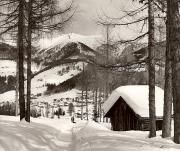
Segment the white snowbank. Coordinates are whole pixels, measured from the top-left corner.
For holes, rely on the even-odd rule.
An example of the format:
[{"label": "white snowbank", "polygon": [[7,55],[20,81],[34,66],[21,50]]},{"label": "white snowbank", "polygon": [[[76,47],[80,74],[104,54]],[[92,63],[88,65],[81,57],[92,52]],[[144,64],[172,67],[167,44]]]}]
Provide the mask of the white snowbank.
[{"label": "white snowbank", "polygon": [[[110,96],[104,104],[103,107],[105,114],[107,113],[119,98],[120,97],[122,97],[125,101],[134,111],[134,112],[142,117],[149,117],[149,99],[148,101],[149,95],[149,89],[148,85],[130,85],[126,86],[123,86],[118,88],[114,90]],[[163,116],[163,112],[164,96],[164,91],[160,88],[159,87],[155,87],[155,98],[156,112],[156,116],[161,117]]]},{"label": "white snowbank", "polygon": [[70,119],[32,119],[33,123],[32,121],[30,124],[24,121],[22,122],[18,122],[19,118],[13,117],[4,116],[0,116],[0,129],[1,133],[0,138],[0,151],[58,151],[62,150],[66,151],[71,150],[71,131],[72,125],[70,121]]},{"label": "white snowbank", "polygon": [[79,122],[73,129],[73,134],[74,144],[73,142],[74,151],[177,151],[180,149],[180,145],[176,145],[170,138],[166,139],[162,139],[160,136],[161,132],[159,130],[158,135],[158,137],[154,138],[148,138],[148,132],[136,131],[129,131],[123,132],[111,131],[105,128],[99,124],[94,122]]}]

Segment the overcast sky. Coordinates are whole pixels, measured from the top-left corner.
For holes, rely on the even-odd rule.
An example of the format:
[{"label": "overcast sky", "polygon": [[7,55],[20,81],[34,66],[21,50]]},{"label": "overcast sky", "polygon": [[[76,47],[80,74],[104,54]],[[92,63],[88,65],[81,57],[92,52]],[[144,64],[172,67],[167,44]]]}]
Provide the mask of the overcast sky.
[{"label": "overcast sky", "polygon": [[[74,0],[76,7],[77,5],[77,10],[74,16],[69,24],[65,28],[64,33],[77,33],[87,35],[96,35],[103,34],[103,26],[97,25],[96,20],[97,22],[98,16],[99,15],[101,16],[104,11],[107,15],[116,17],[121,16],[123,15],[121,10],[133,10],[138,7],[140,6],[140,5],[134,2],[131,1],[133,0]],[[126,31],[123,26],[119,32],[123,35],[121,36],[124,37],[124,36],[128,38],[128,36],[132,36],[134,32],[133,29],[131,30],[128,28]]]},{"label": "overcast sky", "polygon": [[[107,16],[116,17],[120,17],[124,15],[123,9],[124,10],[135,10],[135,9],[140,7],[139,3],[135,2],[131,2],[134,0],[74,0],[74,4],[77,8],[75,14],[69,23],[65,26],[62,34],[67,34],[72,33],[86,35],[102,35],[104,38],[106,35],[105,30],[106,28],[101,25],[97,25],[98,16],[103,16],[104,12]],[[110,39],[121,39],[125,40],[135,38],[139,32],[138,27],[136,24],[135,26],[121,27],[111,27],[110,30]],[[41,42],[44,47],[46,43],[48,46],[48,43],[43,41],[47,40],[46,38],[41,40]],[[60,36],[58,33],[57,37],[52,37],[49,39],[50,41]],[[126,22],[129,21],[128,19]]]}]

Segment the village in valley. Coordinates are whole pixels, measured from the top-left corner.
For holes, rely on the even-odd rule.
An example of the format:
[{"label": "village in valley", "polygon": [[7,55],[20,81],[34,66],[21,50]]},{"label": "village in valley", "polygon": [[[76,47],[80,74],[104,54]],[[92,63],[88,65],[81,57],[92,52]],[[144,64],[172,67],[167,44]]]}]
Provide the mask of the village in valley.
[{"label": "village in valley", "polygon": [[180,151],[180,69],[180,32],[180,26],[179,2],[170,0],[55,0],[0,0],[0,151],[124,151]]}]

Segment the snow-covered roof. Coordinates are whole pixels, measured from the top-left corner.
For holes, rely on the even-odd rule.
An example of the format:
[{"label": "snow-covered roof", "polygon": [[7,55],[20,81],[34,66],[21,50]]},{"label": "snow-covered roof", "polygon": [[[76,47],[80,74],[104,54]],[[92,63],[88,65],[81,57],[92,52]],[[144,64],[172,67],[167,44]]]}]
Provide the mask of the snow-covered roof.
[{"label": "snow-covered roof", "polygon": [[[135,113],[142,117],[149,117],[149,86],[147,85],[129,85],[125,86],[122,86],[115,89],[107,100],[104,104],[103,107],[105,114],[109,113],[108,112],[120,97],[122,97],[124,100],[131,108]],[[156,86],[155,89],[155,97],[156,115],[158,117],[162,117],[163,115],[164,94],[164,90]]]}]

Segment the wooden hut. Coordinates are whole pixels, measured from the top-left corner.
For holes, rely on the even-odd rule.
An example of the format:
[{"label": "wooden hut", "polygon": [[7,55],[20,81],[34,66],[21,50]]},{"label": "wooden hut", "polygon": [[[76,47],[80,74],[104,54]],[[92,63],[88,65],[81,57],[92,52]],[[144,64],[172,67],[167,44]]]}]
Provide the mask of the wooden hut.
[{"label": "wooden hut", "polygon": [[[107,117],[111,119],[112,130],[118,131],[137,130],[141,130],[146,131],[144,130],[149,130],[149,103],[148,99],[149,97],[148,95],[149,89],[148,85],[130,85],[126,86],[123,86],[118,88],[114,90],[110,96],[104,104],[103,107],[105,113],[105,117]],[[163,102],[164,92],[161,88],[157,87],[155,87],[156,115],[156,124],[157,130],[161,130],[162,128],[163,107]]]}]

